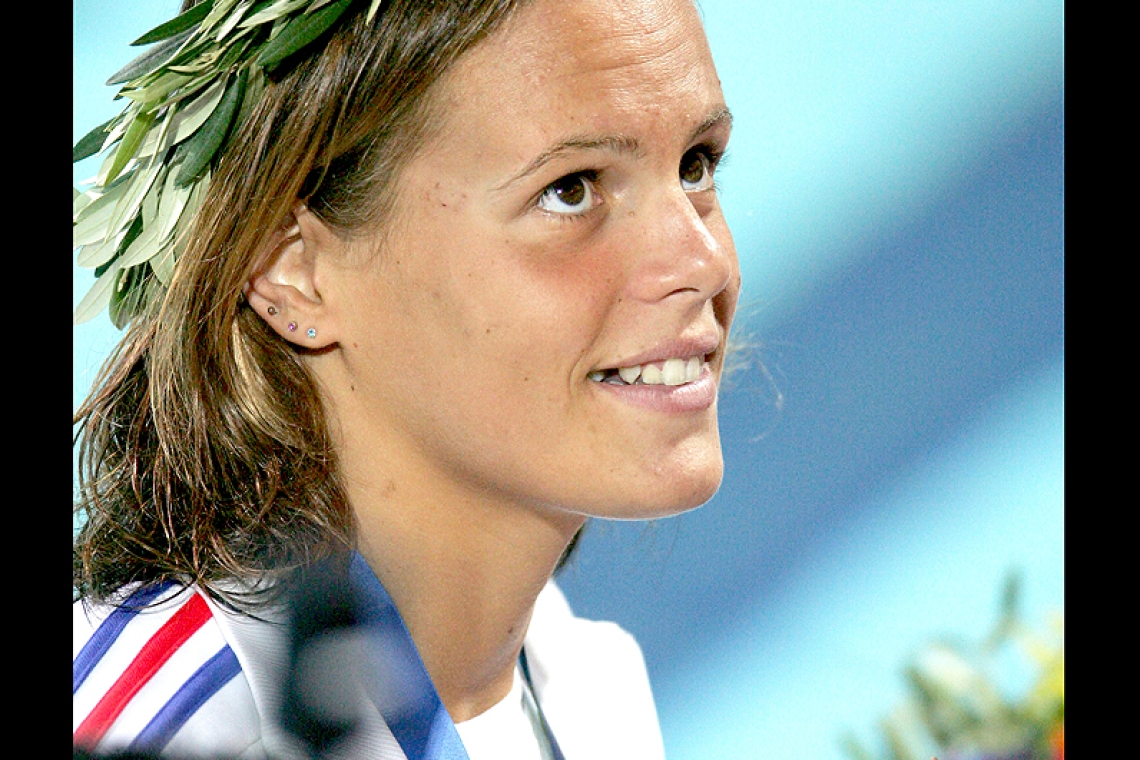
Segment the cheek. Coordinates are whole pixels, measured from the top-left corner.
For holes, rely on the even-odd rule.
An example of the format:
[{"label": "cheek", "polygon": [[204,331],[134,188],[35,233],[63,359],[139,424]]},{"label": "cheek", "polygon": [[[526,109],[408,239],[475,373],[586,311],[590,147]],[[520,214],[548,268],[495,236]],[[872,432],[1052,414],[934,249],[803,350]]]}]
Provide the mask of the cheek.
[{"label": "cheek", "polygon": [[522,382],[526,393],[552,396],[564,392],[578,362],[592,349],[621,304],[622,256],[597,242],[586,227],[577,221],[554,233],[548,225],[536,233],[527,226],[513,233],[491,212],[452,190],[432,184],[416,193],[419,202],[403,216],[377,273],[379,298],[377,319],[391,323],[379,328],[412,355],[421,355],[434,375],[455,376],[468,387],[481,384],[483,393],[503,395]]},{"label": "cheek", "polygon": [[[467,323],[480,326],[473,337],[486,340],[490,349],[500,344],[503,351],[517,352],[516,344],[532,345],[535,351],[551,352],[560,357],[562,364],[576,360],[589,350],[621,304],[620,286],[621,276],[617,257],[582,246],[525,245],[511,240],[502,240],[494,252],[479,262],[466,279],[473,286],[468,295],[477,296],[468,302]],[[526,356],[514,356],[516,360],[526,360]]]}]

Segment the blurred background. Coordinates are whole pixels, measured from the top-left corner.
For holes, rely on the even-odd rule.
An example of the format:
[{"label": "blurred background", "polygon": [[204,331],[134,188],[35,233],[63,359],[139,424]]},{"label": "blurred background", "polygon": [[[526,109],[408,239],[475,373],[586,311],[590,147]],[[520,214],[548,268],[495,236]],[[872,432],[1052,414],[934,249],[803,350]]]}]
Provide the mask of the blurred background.
[{"label": "blurred background", "polygon": [[[650,669],[670,760],[737,758],[840,760],[845,733],[875,748],[879,721],[907,696],[901,668],[936,636],[981,640],[997,620],[1002,583],[1010,570],[1022,577],[1021,615],[1029,625],[1044,627],[1064,606],[1064,9],[1061,0],[850,2],[839,0],[705,0],[702,13],[735,123],[728,161],[718,177],[746,283],[735,334],[745,348],[720,402],[727,475],[711,503],[684,516],[652,523],[592,522],[560,582],[579,615],[616,620],[640,640]],[[128,42],[176,13],[178,0],[73,1],[73,139],[119,112],[106,78],[133,56]],[[77,407],[117,333],[104,315],[74,330],[74,401]],[[1003,670],[1003,688],[1016,692],[1033,676],[1023,666]],[[91,271],[75,268],[73,307],[93,282]],[[75,184],[97,173],[97,158],[75,164]]]}]

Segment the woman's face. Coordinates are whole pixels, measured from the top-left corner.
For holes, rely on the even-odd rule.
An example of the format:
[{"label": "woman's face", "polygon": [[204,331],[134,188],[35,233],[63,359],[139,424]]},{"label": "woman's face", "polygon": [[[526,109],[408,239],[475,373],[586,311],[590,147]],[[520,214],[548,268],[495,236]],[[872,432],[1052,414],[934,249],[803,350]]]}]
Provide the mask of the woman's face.
[{"label": "woman's face", "polygon": [[655,517],[695,507],[713,496],[723,473],[715,404],[728,332],[739,290],[739,265],[711,178],[729,137],[730,119],[697,11],[690,0],[536,0],[459,61],[436,92],[437,122],[429,142],[398,178],[398,199],[383,236],[351,243],[358,251],[322,274],[319,285],[337,322],[341,370],[322,376],[350,463],[367,461],[389,488],[407,479],[534,508],[605,517]]}]

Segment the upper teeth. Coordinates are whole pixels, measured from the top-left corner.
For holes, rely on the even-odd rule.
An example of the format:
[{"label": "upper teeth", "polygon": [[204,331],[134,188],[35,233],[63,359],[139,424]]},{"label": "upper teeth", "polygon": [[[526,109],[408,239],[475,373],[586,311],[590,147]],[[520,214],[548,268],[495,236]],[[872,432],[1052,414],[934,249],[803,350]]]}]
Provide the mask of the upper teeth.
[{"label": "upper teeth", "polygon": [[659,364],[653,363],[618,368],[616,371],[597,370],[589,373],[589,379],[598,382],[621,382],[628,384],[638,383],[648,385],[664,385],[673,386],[696,381],[700,378],[704,363],[703,357],[698,356],[687,358],[670,358]]}]

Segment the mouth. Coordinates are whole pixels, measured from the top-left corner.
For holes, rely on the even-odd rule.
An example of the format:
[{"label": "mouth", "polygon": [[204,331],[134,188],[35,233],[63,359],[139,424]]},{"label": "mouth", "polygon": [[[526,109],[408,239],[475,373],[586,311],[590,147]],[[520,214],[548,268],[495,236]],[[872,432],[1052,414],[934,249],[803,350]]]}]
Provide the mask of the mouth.
[{"label": "mouth", "polygon": [[708,364],[705,354],[686,357],[675,357],[656,362],[627,366],[598,369],[589,373],[588,378],[593,382],[615,385],[651,385],[678,386],[696,382],[701,379]]}]

